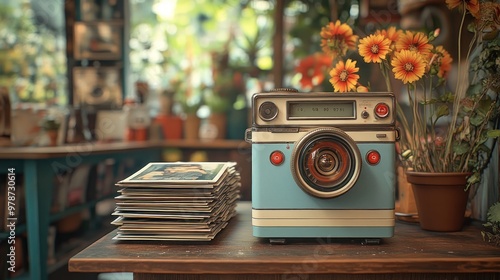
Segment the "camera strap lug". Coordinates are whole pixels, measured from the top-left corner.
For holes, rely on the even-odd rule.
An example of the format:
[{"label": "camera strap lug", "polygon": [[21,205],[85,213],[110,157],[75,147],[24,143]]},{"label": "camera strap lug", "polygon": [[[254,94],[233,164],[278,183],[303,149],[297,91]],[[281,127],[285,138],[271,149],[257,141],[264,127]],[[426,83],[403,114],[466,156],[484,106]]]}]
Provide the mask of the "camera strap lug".
[{"label": "camera strap lug", "polygon": [[245,142],[250,143],[252,143],[252,130],[251,128],[247,128],[245,131]]},{"label": "camera strap lug", "polygon": [[395,141],[398,142],[400,141],[401,137],[401,131],[399,127],[396,127],[395,130]]}]

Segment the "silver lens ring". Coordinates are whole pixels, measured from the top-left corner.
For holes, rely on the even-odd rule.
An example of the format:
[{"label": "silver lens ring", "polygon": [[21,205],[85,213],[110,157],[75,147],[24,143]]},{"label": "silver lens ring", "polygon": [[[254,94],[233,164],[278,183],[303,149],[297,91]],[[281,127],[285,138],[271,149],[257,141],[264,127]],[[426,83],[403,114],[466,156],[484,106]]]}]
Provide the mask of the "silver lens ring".
[{"label": "silver lens ring", "polygon": [[313,196],[321,198],[331,198],[339,196],[345,193],[355,185],[361,171],[362,159],[357,145],[353,139],[343,131],[337,128],[329,127],[321,127],[313,130],[305,134],[302,138],[298,140],[292,152],[291,161],[291,167],[292,175],[296,183],[307,193]]}]

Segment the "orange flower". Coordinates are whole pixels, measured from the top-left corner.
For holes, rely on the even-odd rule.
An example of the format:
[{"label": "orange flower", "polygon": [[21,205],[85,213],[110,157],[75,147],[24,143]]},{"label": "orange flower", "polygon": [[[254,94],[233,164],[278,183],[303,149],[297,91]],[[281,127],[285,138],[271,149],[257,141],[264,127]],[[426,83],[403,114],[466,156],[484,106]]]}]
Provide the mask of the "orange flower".
[{"label": "orange flower", "polygon": [[433,47],[429,42],[428,37],[424,33],[420,32],[415,33],[410,31],[406,31],[400,38],[400,40],[396,44],[396,50],[398,51],[405,50],[416,51],[425,57],[429,55]]},{"label": "orange flower", "polygon": [[480,12],[479,1],[477,0],[445,0],[446,4],[449,9],[453,9],[457,7],[463,8],[465,5],[465,7],[473,16],[477,18],[478,16],[479,10]]},{"label": "orange flower", "polygon": [[398,41],[403,32],[402,30],[396,29],[396,27],[392,26],[387,29],[379,30],[378,30],[373,34],[378,35],[382,35],[384,36],[391,41],[391,50],[394,50],[396,42]]},{"label": "orange flower", "polygon": [[325,72],[332,63],[332,59],[328,55],[317,53],[306,57],[300,61],[295,70],[301,74],[300,84],[303,89],[309,89],[315,86],[320,84],[324,80],[325,76]]},{"label": "orange flower", "polygon": [[426,65],[424,60],[422,56],[418,53],[414,51],[406,50],[402,50],[395,53],[391,63],[393,67],[392,71],[393,71],[396,79],[402,80],[404,84],[414,82],[419,80],[424,74]]},{"label": "orange flower", "polygon": [[337,20],[335,23],[331,22],[327,25],[322,28],[320,34],[321,38],[321,46],[323,51],[327,54],[331,55],[333,57],[344,56],[349,48],[353,50],[356,48],[356,43],[358,36],[353,34],[352,28],[348,25]]},{"label": "orange flower", "polygon": [[343,61],[339,61],[336,65],[330,72],[331,79],[329,81],[333,86],[335,92],[346,92],[351,91],[356,89],[357,83],[359,76],[357,73],[359,69],[356,65],[356,61],[352,61],[351,59],[347,59],[345,63]]},{"label": "orange flower", "polygon": [[451,70],[452,64],[453,59],[452,59],[450,54],[445,50],[443,46],[438,46],[433,50],[433,54],[431,56],[430,60],[429,67],[436,67],[437,76],[441,78],[446,78],[450,70]]},{"label": "orange flower", "polygon": [[359,54],[363,57],[364,61],[368,63],[372,62],[377,63],[381,63],[385,59],[388,52],[389,52],[390,48],[391,41],[382,35],[374,35],[372,34],[360,40],[359,49]]},{"label": "orange flower", "polygon": [[361,85],[358,85],[356,89],[357,92],[369,92],[369,88],[365,86]]}]

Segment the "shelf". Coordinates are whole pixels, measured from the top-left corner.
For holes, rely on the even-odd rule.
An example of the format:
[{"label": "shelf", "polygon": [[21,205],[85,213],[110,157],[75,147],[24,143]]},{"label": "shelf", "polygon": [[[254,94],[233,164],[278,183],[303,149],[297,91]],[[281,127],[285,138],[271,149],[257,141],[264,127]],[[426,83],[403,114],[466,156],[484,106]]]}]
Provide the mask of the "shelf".
[{"label": "shelf", "polygon": [[[26,224],[19,224],[21,225],[16,225],[16,236],[25,232],[26,232],[27,227]],[[0,241],[8,238],[10,234],[8,233],[10,232],[0,232]]]},{"label": "shelf", "polygon": [[[66,209],[60,212],[47,215],[51,206],[52,190],[49,186],[54,183],[49,174],[61,171],[53,168],[55,163],[62,170],[82,164],[94,164],[110,158],[118,161],[132,159],[139,168],[149,162],[162,160],[162,155],[166,149],[177,148],[187,152],[186,154],[199,150],[205,150],[211,153],[210,158],[220,161],[225,160],[237,161],[241,168],[242,176],[250,180],[251,176],[248,159],[250,144],[242,140],[223,140],[207,141],[178,139],[180,140],[146,141],[141,142],[89,143],[51,147],[16,147],[0,148],[0,165],[5,169],[15,166],[17,174],[24,174],[25,183],[25,197],[26,215],[31,215],[26,224],[19,224],[16,228],[16,234],[27,234],[27,256],[31,261],[29,266],[31,279],[47,280],[48,272],[53,271],[52,266],[47,266],[46,261],[48,250],[46,243],[50,224],[86,209],[91,209],[90,227],[92,228],[94,219],[92,208],[105,199],[110,199],[117,194],[113,192],[108,196]],[[249,187],[241,189],[243,194],[250,198]],[[0,232],[0,239],[8,238],[9,232]]]},{"label": "shelf", "polygon": [[[98,218],[101,219],[100,226],[98,229],[94,229],[86,230],[84,234],[72,239],[59,248],[57,248],[57,252],[55,256],[56,261],[54,263],[48,264],[48,268],[47,270],[49,274],[53,273],[59,269],[67,265],[69,259],[73,256],[111,231],[116,228],[111,224],[112,218],[109,216],[103,216]],[[14,277],[9,278],[7,279],[14,280],[20,280],[31,279],[29,271],[25,271]]]},{"label": "shelf", "polygon": [[105,200],[114,198],[117,194],[113,193],[111,194],[98,199],[94,200],[68,208],[63,211],[53,214],[52,213],[49,219],[51,223],[59,220],[63,218],[82,211],[89,208],[97,206],[95,205],[100,202]]},{"label": "shelf", "polygon": [[[108,199],[112,199],[117,195],[114,193],[107,196],[98,199],[93,201],[71,207],[65,210],[51,215],[49,219],[50,223],[57,221],[63,218],[79,212],[89,208],[94,207],[100,202]],[[16,235],[22,234],[22,233],[26,232],[27,228],[26,224],[16,225]],[[9,235],[9,232],[0,232],[0,240],[8,239]]]},{"label": "shelf", "polygon": [[151,148],[155,148],[159,149],[166,148],[212,149],[248,149],[252,146],[243,140],[196,140],[176,139],[174,140],[157,140],[153,141],[121,142],[105,143],[95,142],[49,147],[0,147],[0,159],[44,159],[62,157],[73,154],[85,154],[91,151],[93,155],[106,154],[112,152],[131,152]]}]

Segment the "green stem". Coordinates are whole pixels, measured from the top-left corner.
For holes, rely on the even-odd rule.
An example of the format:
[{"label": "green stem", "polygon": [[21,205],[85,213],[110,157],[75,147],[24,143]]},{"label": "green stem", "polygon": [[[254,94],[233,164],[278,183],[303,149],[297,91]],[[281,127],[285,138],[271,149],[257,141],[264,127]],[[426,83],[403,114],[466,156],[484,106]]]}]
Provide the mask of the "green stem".
[{"label": "green stem", "polygon": [[447,137],[446,146],[444,155],[443,166],[445,171],[448,167],[448,166],[452,164],[451,153],[451,146],[453,138],[454,127],[456,126],[456,121],[459,109],[458,104],[459,106],[459,99],[457,95],[461,90],[461,84],[463,84],[462,77],[461,78],[462,68],[461,43],[462,33],[466,14],[467,10],[464,6],[460,25],[459,29],[457,45],[458,49],[458,74],[457,81],[455,89],[454,100],[453,108],[456,109],[452,113],[452,117],[449,132],[448,130]]}]

